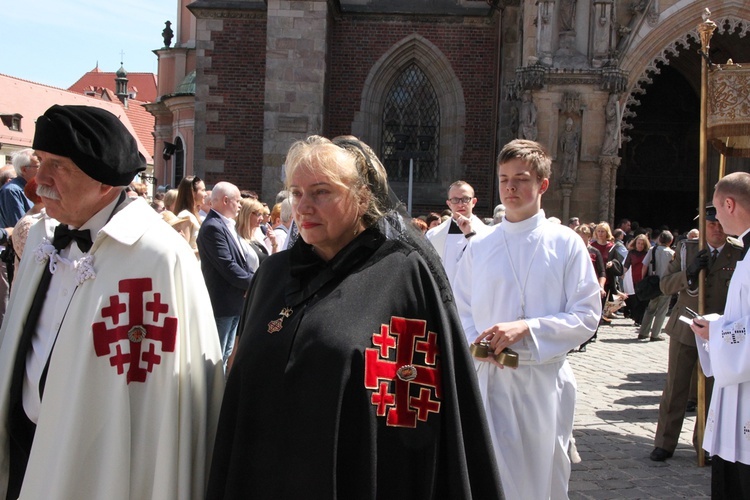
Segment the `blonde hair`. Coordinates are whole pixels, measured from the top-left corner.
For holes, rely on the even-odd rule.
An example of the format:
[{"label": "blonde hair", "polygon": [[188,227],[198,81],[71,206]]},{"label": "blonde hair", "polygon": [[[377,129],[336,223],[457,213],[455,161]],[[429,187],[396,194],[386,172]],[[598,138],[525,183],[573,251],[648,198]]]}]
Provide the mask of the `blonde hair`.
[{"label": "blonde hair", "polygon": [[163,201],[164,205],[167,210],[174,211],[174,207],[178,193],[178,189],[170,189],[165,192]]},{"label": "blonde hair", "polygon": [[363,201],[363,196],[367,196],[367,209],[361,217],[363,224],[367,227],[374,225],[383,215],[385,202],[388,195],[387,173],[370,147],[355,137],[351,136],[340,136],[330,140],[320,136],[311,136],[306,139],[295,142],[289,149],[286,160],[287,185],[285,189],[290,189],[289,181],[293,178],[295,172],[301,168],[326,177],[332,182],[349,190],[357,203]]},{"label": "blonde hair", "polygon": [[589,240],[591,236],[591,231],[588,225],[586,224],[581,224],[575,228],[575,232],[582,236],[586,236]]},{"label": "blonde hair", "polygon": [[250,221],[254,213],[260,213],[263,209],[263,205],[258,200],[251,198],[244,198],[240,200],[240,209],[236,223],[236,228],[239,235],[246,240],[253,240],[254,235]]},{"label": "blonde hair", "polygon": [[607,235],[606,240],[612,242],[610,241],[614,241],[614,237],[612,233],[611,229],[608,223],[606,222],[601,222],[595,226],[593,237],[594,236],[595,238],[596,231],[600,229],[604,229],[606,231]]},{"label": "blonde hair", "polygon": [[643,241],[645,246],[645,250],[649,250],[651,246],[651,243],[648,238],[645,234],[639,234],[639,235],[635,237],[632,241],[632,250],[639,251],[637,248],[637,242],[639,241]]}]

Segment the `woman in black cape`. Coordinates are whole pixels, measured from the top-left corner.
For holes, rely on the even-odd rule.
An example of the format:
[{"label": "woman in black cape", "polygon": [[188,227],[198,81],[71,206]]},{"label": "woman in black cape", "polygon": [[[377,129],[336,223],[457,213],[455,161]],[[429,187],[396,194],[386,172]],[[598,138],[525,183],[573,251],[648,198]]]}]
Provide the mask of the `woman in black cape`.
[{"label": "woman in black cape", "polygon": [[392,207],[385,170],[367,145],[350,136],[328,140],[314,135],[291,146],[286,163],[288,184],[300,238],[290,250],[270,256],[256,274],[246,302],[235,361],[229,374],[214,449],[207,498],[318,499],[492,499],[503,498],[473,366],[444,272],[434,251]]}]

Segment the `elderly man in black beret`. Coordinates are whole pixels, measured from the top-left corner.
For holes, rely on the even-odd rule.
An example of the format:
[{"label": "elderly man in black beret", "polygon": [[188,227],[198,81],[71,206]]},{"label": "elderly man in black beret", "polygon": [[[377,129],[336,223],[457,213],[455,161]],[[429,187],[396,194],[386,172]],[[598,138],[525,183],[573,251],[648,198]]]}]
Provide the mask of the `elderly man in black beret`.
[{"label": "elderly man in black beret", "polygon": [[123,190],[146,165],[134,139],[116,116],[98,108],[83,106],[52,106],[37,121],[33,146],[41,162],[36,178],[49,217],[32,226],[0,338],[0,493],[7,499],[93,499],[202,498],[223,384],[222,358],[212,315],[201,313],[209,297],[190,247],[141,199],[129,199]]}]

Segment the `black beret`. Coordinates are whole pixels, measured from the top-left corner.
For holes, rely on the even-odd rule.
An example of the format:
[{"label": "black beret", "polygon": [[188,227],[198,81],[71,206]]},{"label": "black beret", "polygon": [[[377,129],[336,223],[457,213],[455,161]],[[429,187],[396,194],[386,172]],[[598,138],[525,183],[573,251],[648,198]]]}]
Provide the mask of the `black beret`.
[{"label": "black beret", "polygon": [[34,149],[69,158],[85,173],[94,180],[110,186],[127,186],[138,172],[145,170],[145,158],[139,153],[136,141],[127,129],[115,115],[105,110],[92,106],[53,105],[37,120],[33,145]]}]

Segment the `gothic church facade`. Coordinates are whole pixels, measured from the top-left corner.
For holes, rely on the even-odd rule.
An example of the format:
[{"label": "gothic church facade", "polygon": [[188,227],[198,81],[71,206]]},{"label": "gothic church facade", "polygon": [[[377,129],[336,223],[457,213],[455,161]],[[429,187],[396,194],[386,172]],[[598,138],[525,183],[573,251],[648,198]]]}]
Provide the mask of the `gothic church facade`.
[{"label": "gothic church facade", "polygon": [[[685,101],[675,107],[694,107],[700,64],[695,56],[696,28],[707,6],[718,25],[715,55],[750,62],[745,35],[750,28],[750,7],[744,1],[604,0],[197,0],[179,0],[174,37],[168,25],[159,57],[159,100],[147,106],[157,121],[155,132],[157,152],[166,144],[170,153],[156,159],[155,171],[160,184],[176,185],[182,175],[197,174],[211,184],[222,179],[259,192],[269,203],[282,186],[284,154],[293,141],[316,133],[329,137],[350,133],[371,144],[386,165],[395,192],[406,201],[411,179],[414,214],[444,208],[447,185],[460,178],[475,186],[479,214],[487,217],[498,202],[494,161],[500,148],[513,137],[527,137],[540,141],[554,158],[552,187],[544,200],[545,211],[564,220],[573,215],[591,222],[641,214],[640,196],[650,190],[673,189],[693,214],[697,185],[697,155],[695,113],[677,116],[682,128],[664,121],[664,113],[644,113],[640,105],[652,88],[670,88],[675,80],[684,87]],[[643,181],[657,169],[666,177],[683,174],[683,182],[675,188]],[[681,137],[664,135],[665,131],[680,130]],[[660,81],[660,72],[669,65],[669,75]]]}]

